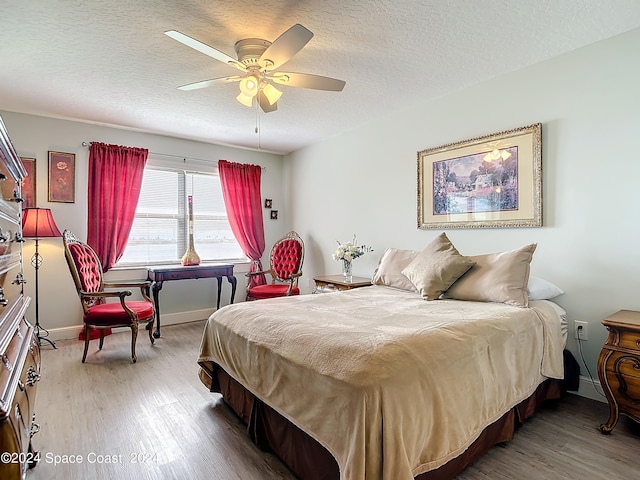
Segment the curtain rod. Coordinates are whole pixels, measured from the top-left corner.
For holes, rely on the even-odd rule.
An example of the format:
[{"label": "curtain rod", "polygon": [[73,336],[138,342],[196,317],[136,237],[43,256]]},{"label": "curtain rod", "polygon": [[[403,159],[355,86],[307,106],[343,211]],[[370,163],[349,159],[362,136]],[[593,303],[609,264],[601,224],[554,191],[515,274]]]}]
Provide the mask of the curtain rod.
[{"label": "curtain rod", "polygon": [[[218,160],[213,161],[209,159],[209,160],[192,157],[187,157],[178,155],[161,153],[157,152],[153,152],[149,151],[150,155],[158,156],[162,156],[182,159],[185,163],[187,159],[189,160],[193,160],[201,162],[212,163],[218,164]],[[83,141],[82,144],[83,147],[87,147],[95,142],[89,142]]]},{"label": "curtain rod", "polygon": [[[214,161],[192,157],[188,157],[171,154],[168,154],[148,151],[150,155],[158,156],[162,156],[182,159],[185,163],[187,159],[192,160],[199,162],[218,164],[217,160]],[[88,147],[93,142],[89,142],[83,141],[82,144],[83,147]],[[261,167],[263,171],[266,171],[266,167]]]}]

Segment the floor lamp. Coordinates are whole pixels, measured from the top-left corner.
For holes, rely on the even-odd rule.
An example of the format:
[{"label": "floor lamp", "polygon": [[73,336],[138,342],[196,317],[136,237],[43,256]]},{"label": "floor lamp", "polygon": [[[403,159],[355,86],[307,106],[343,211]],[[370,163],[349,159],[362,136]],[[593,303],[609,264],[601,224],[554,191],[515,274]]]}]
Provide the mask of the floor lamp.
[{"label": "floor lamp", "polygon": [[35,252],[31,259],[31,263],[35,270],[35,323],[34,327],[38,341],[44,340],[50,343],[55,350],[55,343],[48,338],[49,332],[39,324],[39,285],[38,272],[43,262],[43,258],[38,251],[38,247],[39,239],[43,238],[58,237],[62,236],[54,220],[50,209],[40,208],[27,208],[23,210],[22,225],[22,234],[23,238],[35,238]]}]

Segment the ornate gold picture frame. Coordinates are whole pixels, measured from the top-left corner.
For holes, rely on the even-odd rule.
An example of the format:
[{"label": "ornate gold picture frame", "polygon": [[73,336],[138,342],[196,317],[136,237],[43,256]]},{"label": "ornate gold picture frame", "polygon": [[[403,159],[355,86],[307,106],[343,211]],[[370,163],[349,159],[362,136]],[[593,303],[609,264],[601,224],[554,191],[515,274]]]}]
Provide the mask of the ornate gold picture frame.
[{"label": "ornate gold picture frame", "polygon": [[520,227],[542,227],[542,214],[541,123],[532,125],[417,152],[417,223],[419,229],[475,228]]}]

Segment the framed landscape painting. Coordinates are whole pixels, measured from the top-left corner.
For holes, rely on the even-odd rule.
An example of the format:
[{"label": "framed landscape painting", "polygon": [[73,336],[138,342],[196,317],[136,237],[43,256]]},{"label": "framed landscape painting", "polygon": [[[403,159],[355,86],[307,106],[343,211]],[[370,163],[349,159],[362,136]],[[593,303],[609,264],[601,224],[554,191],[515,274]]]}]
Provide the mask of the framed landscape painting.
[{"label": "framed landscape painting", "polygon": [[418,228],[425,229],[520,227],[541,227],[542,221],[541,123],[473,139],[419,151],[417,155],[417,191],[418,205],[417,212]]}]

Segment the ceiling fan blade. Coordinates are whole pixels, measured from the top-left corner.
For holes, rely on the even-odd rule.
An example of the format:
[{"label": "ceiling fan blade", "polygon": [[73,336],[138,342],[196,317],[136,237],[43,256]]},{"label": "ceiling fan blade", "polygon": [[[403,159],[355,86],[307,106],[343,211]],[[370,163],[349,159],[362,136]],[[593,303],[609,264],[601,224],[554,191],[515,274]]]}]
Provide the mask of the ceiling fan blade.
[{"label": "ceiling fan blade", "polygon": [[258,93],[258,102],[262,110],[266,113],[268,113],[277,110],[277,102],[270,104],[266,96],[261,89]]},{"label": "ceiling fan blade", "polygon": [[313,37],[313,33],[300,24],[296,24],[282,34],[264,51],[259,60],[259,64],[266,70],[275,70],[286,62],[304,47]]},{"label": "ceiling fan blade", "polygon": [[244,77],[240,76],[230,76],[228,77],[222,77],[193,83],[184,85],[178,87],[178,89],[186,91],[200,89],[208,87],[216,83],[230,83],[234,82],[239,81]]},{"label": "ceiling fan blade", "polygon": [[242,71],[246,71],[246,67],[235,59],[222,52],[191,37],[175,30],[170,30],[163,33],[181,43],[202,53]]},{"label": "ceiling fan blade", "polygon": [[282,72],[275,72],[268,76],[273,82],[284,85],[312,89],[331,91],[342,91],[346,83],[345,81],[327,77],[309,74]]}]

